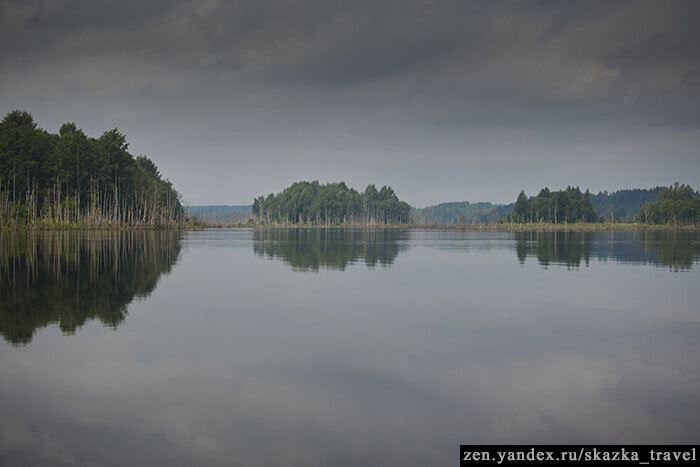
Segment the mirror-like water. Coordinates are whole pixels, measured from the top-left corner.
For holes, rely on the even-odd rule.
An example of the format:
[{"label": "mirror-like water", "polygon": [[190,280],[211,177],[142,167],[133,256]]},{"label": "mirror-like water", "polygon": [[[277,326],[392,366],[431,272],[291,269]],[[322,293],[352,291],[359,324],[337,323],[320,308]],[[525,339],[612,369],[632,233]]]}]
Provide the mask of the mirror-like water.
[{"label": "mirror-like water", "polygon": [[693,443],[700,434],[700,234],[692,232],[519,233],[452,231],[216,230],[193,232],[76,232],[0,235],[0,465],[455,465],[459,443]]}]

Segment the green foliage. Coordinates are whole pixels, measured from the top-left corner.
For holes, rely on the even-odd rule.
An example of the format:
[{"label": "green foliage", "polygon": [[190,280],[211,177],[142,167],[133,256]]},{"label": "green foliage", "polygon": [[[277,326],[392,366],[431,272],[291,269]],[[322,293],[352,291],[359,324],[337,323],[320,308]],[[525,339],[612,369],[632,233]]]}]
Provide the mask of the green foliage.
[{"label": "green foliage", "polygon": [[0,228],[40,222],[55,224],[80,223],[94,225],[140,225],[171,224],[182,219],[184,214],[179,195],[168,180],[163,179],[152,161],[144,156],[134,157],[129,153],[126,137],[116,129],[108,130],[98,138],[90,138],[72,122],[64,123],[57,134],[50,134],[38,127],[29,113],[17,110],[8,114],[0,123]]},{"label": "green foliage", "polygon": [[589,191],[582,193],[578,187],[568,187],[564,190],[558,191],[551,191],[545,186],[536,197],[528,198],[522,190],[519,195],[509,220],[513,222],[525,223],[540,222],[554,223],[569,222],[597,222],[599,218],[591,204]]},{"label": "green foliage", "polygon": [[[424,225],[454,225],[492,223],[504,219],[515,221],[517,219],[528,218],[530,205],[527,201],[527,196],[523,200],[524,193],[521,192],[518,216],[511,216],[515,207],[514,203],[504,205],[488,203],[451,202],[414,210],[413,217],[415,222]],[[624,189],[610,193],[606,191],[588,195],[596,214],[604,220],[631,221],[635,215],[645,203],[655,201],[663,187],[657,187],[649,189]],[[552,196],[549,189],[545,188],[539,194],[543,197]]]},{"label": "green foliage", "polygon": [[700,195],[688,185],[676,183],[673,186],[663,188],[659,193],[657,201],[645,204],[635,216],[635,221],[653,224],[694,225],[700,224]]},{"label": "green foliage", "polygon": [[634,216],[641,208],[645,204],[656,200],[663,187],[658,186],[650,189],[624,189],[609,193],[605,191],[590,195],[591,202],[597,214],[606,220],[625,221],[632,220]]},{"label": "green foliage", "polygon": [[136,156],[137,165],[154,179],[161,179],[161,175],[154,162],[147,157],[143,155]]},{"label": "green foliage", "polygon": [[513,218],[522,221],[526,221],[530,208],[530,204],[528,199],[523,189],[519,194],[514,206]]},{"label": "green foliage", "polygon": [[321,185],[318,181],[310,182],[303,181],[295,183],[276,195],[260,196],[253,201],[252,212],[259,222],[289,224],[324,225],[346,225],[351,224],[368,225],[404,224],[410,221],[411,207],[406,203],[399,200],[392,188],[385,186],[379,190],[371,183],[362,194],[347,186],[344,182]]}]

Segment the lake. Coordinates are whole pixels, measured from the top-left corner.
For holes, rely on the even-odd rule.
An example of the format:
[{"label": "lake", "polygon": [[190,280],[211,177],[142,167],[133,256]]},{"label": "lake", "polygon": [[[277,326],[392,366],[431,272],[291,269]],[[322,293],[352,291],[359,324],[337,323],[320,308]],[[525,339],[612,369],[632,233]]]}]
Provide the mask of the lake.
[{"label": "lake", "polygon": [[697,443],[700,428],[700,232],[494,232],[397,230],[233,230],[180,232],[82,232],[0,233],[0,465],[51,465],[457,465],[459,443]]}]

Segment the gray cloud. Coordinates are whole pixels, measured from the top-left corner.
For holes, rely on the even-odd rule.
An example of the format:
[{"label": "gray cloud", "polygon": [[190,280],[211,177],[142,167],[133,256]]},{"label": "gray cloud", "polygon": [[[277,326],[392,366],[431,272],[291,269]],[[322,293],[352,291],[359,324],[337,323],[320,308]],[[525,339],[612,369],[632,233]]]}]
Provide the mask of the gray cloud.
[{"label": "gray cloud", "polygon": [[191,203],[244,203],[260,192],[276,191],[298,178],[346,181],[361,186],[369,182],[393,184],[408,201],[420,205],[455,199],[508,201],[523,188],[577,184],[598,190],[682,181],[700,186],[700,34],[693,20],[700,15],[700,5],[693,1],[520,2],[404,1],[400,2],[256,1],[0,1],[0,103],[6,111],[19,107],[31,111],[43,127],[54,131],[63,121],[74,120],[93,135],[116,125],[125,131],[135,152],[149,153]]}]

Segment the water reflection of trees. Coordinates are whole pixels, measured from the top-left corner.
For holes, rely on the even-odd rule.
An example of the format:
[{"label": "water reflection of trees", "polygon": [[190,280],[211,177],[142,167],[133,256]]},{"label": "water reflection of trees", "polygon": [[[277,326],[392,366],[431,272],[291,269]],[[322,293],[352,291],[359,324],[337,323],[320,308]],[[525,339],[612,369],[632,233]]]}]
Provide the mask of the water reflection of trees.
[{"label": "water reflection of trees", "polygon": [[579,267],[582,261],[588,266],[591,253],[591,244],[585,237],[585,233],[579,232],[515,232],[516,238],[516,253],[519,261],[523,263],[527,256],[536,256],[541,265],[547,266],[553,263],[566,265],[568,267]]},{"label": "water reflection of trees", "polygon": [[378,264],[389,267],[403,248],[402,241],[408,239],[408,232],[404,230],[388,229],[366,230],[342,229],[266,229],[253,231],[254,253],[259,256],[281,259],[295,270],[302,271],[317,271],[321,268],[343,270],[349,265],[361,260],[369,267],[374,267]]},{"label": "water reflection of trees", "polygon": [[648,264],[665,267],[677,271],[690,270],[700,259],[700,232],[684,231],[642,231],[580,232],[544,232],[515,232],[515,250],[519,261],[523,264],[528,256],[536,257],[541,265],[560,264],[572,268],[579,267],[582,262],[588,265],[592,257],[602,261],[612,260],[619,263],[634,264]]},{"label": "water reflection of trees", "polygon": [[153,292],[161,275],[170,271],[177,259],[180,249],[179,232],[159,231],[100,232],[88,231],[84,232],[13,232],[0,234],[0,334],[12,344],[20,345],[29,343],[37,329],[56,322],[64,333],[71,334],[89,320],[98,319],[107,326],[116,328],[124,319],[130,302],[135,298],[144,298]]}]

